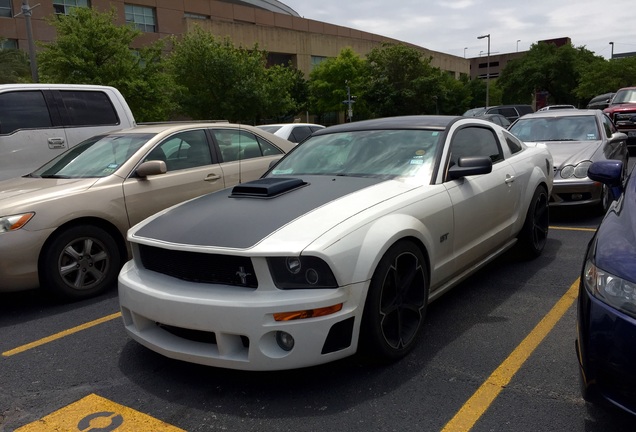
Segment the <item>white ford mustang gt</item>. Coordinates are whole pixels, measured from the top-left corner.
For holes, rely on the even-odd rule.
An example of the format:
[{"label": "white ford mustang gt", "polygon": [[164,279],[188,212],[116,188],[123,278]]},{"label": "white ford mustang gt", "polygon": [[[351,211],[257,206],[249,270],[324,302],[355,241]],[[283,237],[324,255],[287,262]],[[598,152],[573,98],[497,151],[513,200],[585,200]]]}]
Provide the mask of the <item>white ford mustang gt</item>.
[{"label": "white ford mustang gt", "polygon": [[132,228],[127,236],[133,247],[133,259],[124,266],[119,277],[119,298],[126,331],[137,342],[168,357],[206,365],[245,370],[279,370],[321,364],[361,352],[385,362],[401,358],[413,348],[423,325],[427,304],[514,245],[532,258],[541,254],[548,234],[548,203],[553,181],[552,156],[545,147],[529,147],[496,124],[475,118],[436,116],[409,116],[348,123],[319,131],[280,160],[263,178],[194,199],[154,215]]}]

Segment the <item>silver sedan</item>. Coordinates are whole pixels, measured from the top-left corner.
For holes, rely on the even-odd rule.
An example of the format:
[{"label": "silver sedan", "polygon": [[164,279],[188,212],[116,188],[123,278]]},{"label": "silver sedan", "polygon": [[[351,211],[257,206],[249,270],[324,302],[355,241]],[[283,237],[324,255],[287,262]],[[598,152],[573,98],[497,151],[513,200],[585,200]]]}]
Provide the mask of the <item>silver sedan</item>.
[{"label": "silver sedan", "polygon": [[525,115],[510,126],[509,130],[525,143],[544,143],[548,148],[554,157],[554,185],[550,200],[550,206],[596,205],[603,214],[611,202],[611,198],[606,186],[587,177],[588,168],[593,162],[610,159],[623,161],[623,166],[627,168],[628,152],[626,143],[627,135],[619,132],[609,118],[599,110],[562,109],[564,110],[548,110]]}]

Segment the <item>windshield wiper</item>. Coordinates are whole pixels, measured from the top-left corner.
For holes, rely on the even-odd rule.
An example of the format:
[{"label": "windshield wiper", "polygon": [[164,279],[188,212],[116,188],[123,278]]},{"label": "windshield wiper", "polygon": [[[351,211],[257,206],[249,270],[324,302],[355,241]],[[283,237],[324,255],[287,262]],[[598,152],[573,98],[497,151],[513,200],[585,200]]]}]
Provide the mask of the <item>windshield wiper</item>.
[{"label": "windshield wiper", "polygon": [[42,175],[41,178],[45,178],[60,179],[68,179],[73,178],[69,176],[57,175]]}]

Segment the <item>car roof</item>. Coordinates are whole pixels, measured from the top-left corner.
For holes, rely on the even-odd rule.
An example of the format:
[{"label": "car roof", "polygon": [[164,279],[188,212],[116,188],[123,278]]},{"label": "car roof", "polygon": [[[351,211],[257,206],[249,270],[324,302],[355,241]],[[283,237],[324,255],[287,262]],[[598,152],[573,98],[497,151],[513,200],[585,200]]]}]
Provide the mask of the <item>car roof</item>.
[{"label": "car roof", "polygon": [[420,115],[422,116],[407,116],[389,117],[342,124],[319,130],[314,133],[314,136],[337,132],[365,130],[396,129],[418,129],[433,128],[444,129],[448,127],[451,123],[460,119],[473,119],[469,117],[454,116]]},{"label": "car roof", "polygon": [[572,117],[586,115],[591,115],[596,116],[600,115],[600,111],[595,109],[578,109],[557,109],[551,110],[539,111],[532,113],[527,114],[520,118],[521,119],[535,118],[544,117]]},{"label": "car roof", "polygon": [[293,126],[317,126],[322,128],[326,127],[324,126],[319,124],[309,123],[278,123],[274,124],[263,124],[255,126],[257,127],[266,127],[270,126],[274,127]]}]

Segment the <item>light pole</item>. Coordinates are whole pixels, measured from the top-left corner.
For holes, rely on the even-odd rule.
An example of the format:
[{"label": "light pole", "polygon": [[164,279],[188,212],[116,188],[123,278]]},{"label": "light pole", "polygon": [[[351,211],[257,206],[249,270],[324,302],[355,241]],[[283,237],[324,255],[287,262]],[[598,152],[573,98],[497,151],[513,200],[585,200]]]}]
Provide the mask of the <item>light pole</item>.
[{"label": "light pole", "polygon": [[464,50],[464,58],[466,58],[466,51],[468,48],[469,47],[465,47]]},{"label": "light pole", "polygon": [[490,34],[486,34],[486,35],[479,36],[478,39],[482,39],[487,38],[488,40],[487,62],[487,67],[486,86],[486,109],[489,105],[489,91],[490,61],[489,59],[490,55]]},{"label": "light pole", "polygon": [[516,52],[518,52],[519,48],[519,42],[522,40],[517,40],[516,43]]},{"label": "light pole", "polygon": [[613,59],[614,53],[614,42],[609,42],[609,43],[611,46],[611,55],[610,59]]},{"label": "light pole", "polygon": [[22,15],[25,17],[26,29],[29,47],[29,53],[31,73],[33,82],[37,83],[39,80],[37,69],[37,65],[35,51],[35,45],[32,32],[32,27],[31,22],[32,10],[36,7],[40,5],[38,4],[32,7],[30,7],[27,0],[22,0],[21,12],[15,15],[15,17]]}]

